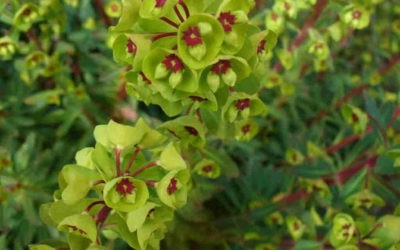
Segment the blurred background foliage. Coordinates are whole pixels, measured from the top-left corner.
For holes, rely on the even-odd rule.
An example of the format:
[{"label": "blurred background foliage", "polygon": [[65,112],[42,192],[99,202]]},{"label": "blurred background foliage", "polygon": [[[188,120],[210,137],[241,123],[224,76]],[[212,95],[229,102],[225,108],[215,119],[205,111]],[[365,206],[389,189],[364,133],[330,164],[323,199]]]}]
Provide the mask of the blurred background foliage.
[{"label": "blurred background foliage", "polygon": [[[379,217],[386,214],[400,214],[399,204],[400,168],[396,167],[396,149],[400,150],[400,100],[399,96],[400,80],[400,4],[397,0],[377,1],[351,1],[354,6],[368,6],[368,25],[361,28],[342,17],[349,8],[349,1],[266,1],[260,0],[252,13],[253,21],[272,29],[279,34],[278,48],[269,56],[260,95],[269,108],[269,116],[259,119],[260,133],[251,142],[223,141],[210,137],[206,154],[217,160],[229,174],[216,180],[207,180],[196,175],[198,185],[194,187],[189,204],[179,212],[161,249],[325,249],[328,240],[325,236],[332,224],[332,214],[339,211],[352,214],[358,224],[369,230]],[[39,221],[39,205],[52,199],[52,191],[56,187],[58,173],[62,166],[72,161],[77,150],[93,143],[92,133],[94,126],[112,119],[125,122],[135,121],[138,115],[157,120],[166,120],[165,115],[157,107],[147,107],[125,95],[123,69],[115,63],[107,42],[107,28],[117,22],[119,1],[100,0],[41,0],[33,1],[3,0],[0,6],[0,249],[25,249],[28,244],[62,236]],[[297,230],[290,229],[291,222],[296,221],[304,227],[299,238]],[[284,3],[292,4],[290,8],[279,8]],[[116,249],[124,249],[123,245],[118,243]]]}]

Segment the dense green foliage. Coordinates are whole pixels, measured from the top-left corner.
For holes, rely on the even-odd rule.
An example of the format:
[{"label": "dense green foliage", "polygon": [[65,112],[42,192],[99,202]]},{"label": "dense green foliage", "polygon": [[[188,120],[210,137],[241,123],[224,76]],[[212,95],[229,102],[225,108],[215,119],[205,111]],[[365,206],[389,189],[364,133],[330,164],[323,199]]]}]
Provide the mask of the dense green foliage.
[{"label": "dense green foliage", "polygon": [[6,0],[0,3],[0,164],[0,249],[52,249],[305,249],[400,249],[400,65],[400,3],[396,0],[277,0],[273,1],[235,0],[38,0],[32,1]]}]

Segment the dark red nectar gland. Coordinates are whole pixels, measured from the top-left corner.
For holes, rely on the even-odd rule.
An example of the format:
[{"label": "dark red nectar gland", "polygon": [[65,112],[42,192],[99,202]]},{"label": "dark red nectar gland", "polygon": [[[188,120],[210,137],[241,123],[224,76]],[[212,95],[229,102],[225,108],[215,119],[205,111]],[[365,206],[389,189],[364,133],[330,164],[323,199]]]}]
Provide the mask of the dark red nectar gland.
[{"label": "dark red nectar gland", "polygon": [[117,185],[116,189],[119,194],[124,196],[128,194],[132,194],[132,192],[135,188],[135,186],[128,180],[130,179],[122,179]]},{"label": "dark red nectar gland", "polygon": [[137,51],[137,47],[135,43],[130,39],[127,40],[126,48],[128,53],[135,55]]},{"label": "dark red nectar gland", "polygon": [[171,70],[175,73],[179,71],[184,69],[184,66],[182,61],[174,54],[169,54],[171,55],[166,56],[164,60],[162,62],[165,66],[167,70]]},{"label": "dark red nectar gland", "polygon": [[118,12],[119,10],[119,6],[116,4],[112,4],[110,7],[113,12]]},{"label": "dark red nectar gland", "polygon": [[164,6],[167,0],[156,0],[156,5],[154,6],[160,8]]},{"label": "dark red nectar gland", "polygon": [[251,129],[251,125],[249,124],[247,124],[243,126],[242,129],[241,128],[243,134],[247,134],[250,130]]},{"label": "dark red nectar gland", "polygon": [[241,99],[236,102],[236,105],[235,105],[238,110],[244,110],[244,109],[249,107],[250,103],[250,99],[248,98],[244,98],[246,99]]},{"label": "dark red nectar gland", "polygon": [[29,16],[31,13],[31,9],[29,8],[27,8],[21,13],[25,16]]},{"label": "dark red nectar gland", "polygon": [[82,235],[86,235],[87,234],[84,230],[80,229],[76,226],[72,225],[67,225],[67,227],[68,227],[74,231],[76,231],[80,233]]},{"label": "dark red nectar gland", "polygon": [[217,63],[212,66],[211,71],[218,75],[224,74],[228,71],[227,70],[231,68],[231,64],[230,61],[226,60],[221,60],[217,62]]},{"label": "dark red nectar gland", "polygon": [[352,15],[354,19],[360,19],[362,15],[361,11],[357,10],[356,10],[352,12]]},{"label": "dark red nectar gland", "polygon": [[194,101],[201,102],[208,100],[209,99],[198,96],[189,96],[190,99]]},{"label": "dark red nectar gland", "polygon": [[262,39],[264,40],[261,40],[257,48],[257,54],[261,54],[265,49],[266,41],[267,43],[266,39]]},{"label": "dark red nectar gland", "polygon": [[190,133],[192,135],[196,136],[198,135],[198,131],[194,128],[190,126],[184,126],[184,127],[188,133]]},{"label": "dark red nectar gland", "polygon": [[168,184],[167,191],[170,196],[171,195],[175,192],[177,191],[177,182],[176,178],[172,178],[170,181],[169,186]]},{"label": "dark red nectar gland", "polygon": [[189,27],[184,33],[184,35],[182,39],[186,42],[187,46],[192,47],[197,45],[202,44],[202,38],[198,26],[192,26],[194,27]]},{"label": "dark red nectar gland", "polygon": [[209,166],[204,166],[202,169],[202,170],[204,173],[208,173],[212,172],[213,168],[211,165],[207,165]]},{"label": "dark red nectar gland", "polygon": [[228,32],[232,31],[232,25],[236,24],[235,23],[235,16],[233,15],[229,12],[221,12],[220,16],[219,16],[218,20],[222,25],[225,31]]}]

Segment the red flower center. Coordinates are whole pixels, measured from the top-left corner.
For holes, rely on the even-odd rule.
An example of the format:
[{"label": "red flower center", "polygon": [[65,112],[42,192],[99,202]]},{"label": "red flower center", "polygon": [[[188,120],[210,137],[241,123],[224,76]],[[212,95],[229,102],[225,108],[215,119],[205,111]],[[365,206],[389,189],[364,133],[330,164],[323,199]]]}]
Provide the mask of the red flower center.
[{"label": "red flower center", "polygon": [[119,11],[119,7],[118,4],[112,4],[110,7],[113,12],[118,12]]},{"label": "red flower center", "polygon": [[276,13],[272,12],[271,17],[272,20],[275,21],[278,19],[278,15]]},{"label": "red flower center", "polygon": [[155,7],[159,7],[160,8],[164,6],[167,0],[156,0],[156,4]]},{"label": "red flower center", "polygon": [[167,191],[170,196],[171,195],[177,190],[177,180],[174,178],[173,177],[170,181],[169,186],[168,184]]},{"label": "red flower center", "polygon": [[77,231],[78,232],[82,235],[86,235],[87,233],[83,230],[77,227],[77,226],[72,225],[68,225],[66,226],[70,228],[74,231]]},{"label": "red flower center", "polygon": [[143,81],[148,84],[150,85],[152,83],[145,75],[142,71],[138,74],[142,77],[142,81]]},{"label": "red flower center", "polygon": [[265,49],[266,41],[266,39],[262,39],[264,40],[261,40],[257,48],[257,54],[258,54],[262,53]]},{"label": "red flower center", "polygon": [[284,4],[284,8],[288,11],[289,11],[291,7],[289,3],[285,2]]},{"label": "red flower center", "polygon": [[243,134],[247,134],[250,130],[251,129],[251,125],[249,124],[247,124],[243,126],[242,129]]},{"label": "red flower center", "polygon": [[226,60],[219,60],[217,63],[212,66],[211,71],[218,75],[224,74],[228,71],[227,70],[231,68],[231,64],[230,61]]},{"label": "red flower center", "polygon": [[244,98],[246,99],[241,99],[236,102],[236,108],[239,110],[244,110],[244,109],[249,107],[250,103],[250,99],[248,98]]},{"label": "red flower center", "polygon": [[117,185],[116,189],[119,194],[125,196],[123,195],[130,194],[131,194],[135,187],[129,180],[130,179],[122,179]]},{"label": "red flower center", "polygon": [[357,10],[355,10],[355,12],[354,10],[352,14],[354,19],[360,19],[362,15],[361,11]]},{"label": "red flower center", "polygon": [[206,166],[205,165],[202,169],[203,172],[208,173],[212,171],[213,167],[210,165]]},{"label": "red flower center", "polygon": [[7,42],[2,42],[1,44],[0,42],[0,47],[6,47],[10,44]]},{"label": "red flower center", "polygon": [[130,39],[128,39],[127,42],[126,46],[128,53],[133,54],[133,55],[136,54],[137,50],[137,47],[135,43]]},{"label": "red flower center", "polygon": [[161,62],[164,64],[167,69],[167,70],[171,70],[176,73],[184,68],[183,62],[174,54],[169,54],[171,55],[166,56],[164,60]]},{"label": "red flower center", "polygon": [[222,25],[225,31],[228,32],[232,30],[232,25],[236,24],[235,23],[235,16],[233,15],[229,12],[221,12],[221,13],[218,19],[219,21]]},{"label": "red flower center", "polygon": [[185,40],[186,44],[191,47],[195,46],[199,44],[202,44],[202,40],[199,28],[196,26],[192,26],[194,27],[189,27],[184,33],[184,35],[182,39]]},{"label": "red flower center", "polygon": [[184,127],[186,130],[188,132],[192,135],[196,136],[198,135],[198,131],[193,127],[189,126],[184,126]]}]

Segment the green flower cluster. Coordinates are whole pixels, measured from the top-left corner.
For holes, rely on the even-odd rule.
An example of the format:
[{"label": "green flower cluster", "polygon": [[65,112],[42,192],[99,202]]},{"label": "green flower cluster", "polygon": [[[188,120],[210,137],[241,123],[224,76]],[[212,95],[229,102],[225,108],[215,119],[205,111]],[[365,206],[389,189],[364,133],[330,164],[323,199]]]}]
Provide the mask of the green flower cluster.
[{"label": "green flower cluster", "polygon": [[147,104],[155,104],[160,106],[167,115],[174,116],[179,114],[186,110],[205,110],[214,114],[218,114],[218,119],[231,123],[240,121],[243,126],[235,131],[239,131],[235,138],[247,140],[254,136],[257,130],[257,125],[252,128],[253,121],[243,124],[243,120],[248,120],[250,117],[266,113],[266,107],[256,94],[260,86],[260,79],[263,74],[264,62],[263,58],[275,45],[277,41],[276,35],[271,31],[262,31],[248,20],[249,12],[254,5],[254,1],[246,0],[229,1],[225,0],[216,1],[206,0],[200,1],[196,0],[143,0],[123,1],[122,14],[118,24],[110,29],[110,39],[115,60],[128,68],[126,75],[128,93]]},{"label": "green flower cluster", "polygon": [[[41,208],[41,217],[47,224],[67,233],[68,246],[72,249],[102,249],[101,238],[112,239],[120,237],[132,247],[136,249],[159,249],[159,244],[167,229],[167,222],[172,220],[174,211],[186,204],[188,191],[190,184],[190,173],[187,165],[175,143],[167,140],[166,136],[156,130],[151,129],[141,118],[134,126],[128,126],[117,123],[111,120],[107,125],[100,125],[95,128],[94,135],[96,142],[95,147],[89,147],[78,151],[75,158],[77,163],[64,166],[59,176],[59,188],[54,194],[55,202],[44,204]],[[30,249],[48,249],[43,245],[35,245]]]}]

